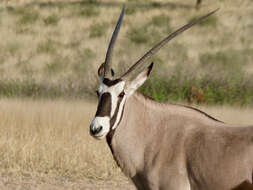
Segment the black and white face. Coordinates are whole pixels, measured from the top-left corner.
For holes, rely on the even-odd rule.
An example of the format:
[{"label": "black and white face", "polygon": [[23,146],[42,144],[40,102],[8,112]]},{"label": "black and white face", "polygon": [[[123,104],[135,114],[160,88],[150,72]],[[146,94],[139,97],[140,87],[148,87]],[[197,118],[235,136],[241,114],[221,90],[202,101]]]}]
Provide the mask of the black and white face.
[{"label": "black and white face", "polygon": [[124,106],[128,98],[145,82],[149,75],[151,71],[153,63],[138,75],[134,80],[130,81],[126,81],[122,79],[118,79],[112,80],[106,78],[102,78],[101,75],[102,72],[98,71],[99,75],[101,78],[101,84],[100,84],[97,92],[98,96],[98,105],[96,113],[94,118],[91,123],[90,128],[90,134],[97,139],[103,139],[111,130],[115,130],[119,124],[123,116],[124,112]]},{"label": "black and white face", "polygon": [[99,98],[97,111],[93,120],[90,126],[90,134],[95,137],[95,138],[100,139],[104,138],[108,133],[110,130],[114,130],[119,123],[121,119],[124,106],[126,99],[126,95],[124,91],[125,83],[124,81],[120,79],[112,80],[105,78],[99,86],[97,93]]}]

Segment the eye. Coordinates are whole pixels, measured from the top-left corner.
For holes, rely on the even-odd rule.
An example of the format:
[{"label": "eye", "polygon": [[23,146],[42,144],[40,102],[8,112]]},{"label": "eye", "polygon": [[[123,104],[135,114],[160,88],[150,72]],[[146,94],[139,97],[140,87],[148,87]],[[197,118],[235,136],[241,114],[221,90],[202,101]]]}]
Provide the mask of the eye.
[{"label": "eye", "polygon": [[123,90],[118,96],[118,97],[123,98],[125,94]]}]

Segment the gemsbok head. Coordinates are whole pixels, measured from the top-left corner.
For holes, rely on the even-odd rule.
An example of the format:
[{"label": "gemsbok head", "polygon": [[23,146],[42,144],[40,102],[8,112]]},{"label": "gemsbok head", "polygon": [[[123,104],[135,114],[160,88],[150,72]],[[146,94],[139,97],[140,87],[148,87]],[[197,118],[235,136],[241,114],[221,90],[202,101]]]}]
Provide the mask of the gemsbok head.
[{"label": "gemsbok head", "polygon": [[[154,64],[146,61],[169,41],[184,31],[216,12],[214,11],[202,17],[183,26],[159,42],[134,64],[119,78],[114,78],[114,72],[112,68],[112,56],[115,42],[120,29],[125,9],[123,8],[110,41],[105,60],[99,68],[98,73],[100,80],[99,88],[97,92],[98,98],[98,106],[95,116],[90,125],[90,134],[97,139],[102,139],[105,137],[115,160],[126,176],[128,176],[139,190],[230,190],[236,187],[245,181],[252,183],[253,161],[253,127],[231,127],[231,125],[224,123],[199,110],[188,106],[160,103],[153,100],[136,91],[148,78]],[[136,75],[132,73],[138,69],[143,69],[140,73]]]},{"label": "gemsbok head", "polygon": [[203,20],[214,13],[214,11],[182,27],[173,33],[168,36],[156,45],[134,64],[119,78],[115,79],[113,78],[114,74],[114,70],[112,68],[112,55],[114,47],[115,42],[117,38],[123,18],[125,10],[125,8],[123,8],[112,36],[106,55],[105,61],[101,65],[98,70],[98,75],[100,78],[100,84],[97,93],[99,100],[97,111],[93,120],[90,127],[90,134],[96,138],[101,139],[107,135],[110,131],[115,130],[121,119],[126,99],[132,95],[147,79],[153,67],[153,62],[142,72],[138,76],[132,80],[132,71],[146,63],[147,60],[152,56],[169,41],[181,33],[197,23]]}]

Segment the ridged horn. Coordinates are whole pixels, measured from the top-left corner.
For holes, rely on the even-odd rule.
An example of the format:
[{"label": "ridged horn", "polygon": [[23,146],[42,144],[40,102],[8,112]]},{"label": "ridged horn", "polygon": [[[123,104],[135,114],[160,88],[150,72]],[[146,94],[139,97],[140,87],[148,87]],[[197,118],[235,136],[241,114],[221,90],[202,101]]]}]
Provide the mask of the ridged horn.
[{"label": "ridged horn", "polygon": [[102,77],[110,78],[110,75],[109,77],[112,61],[112,56],[115,43],[116,40],[121,26],[125,10],[125,7],[123,6],[122,10],[116,25],[110,41],[107,51],[105,60],[104,69],[104,76]]}]

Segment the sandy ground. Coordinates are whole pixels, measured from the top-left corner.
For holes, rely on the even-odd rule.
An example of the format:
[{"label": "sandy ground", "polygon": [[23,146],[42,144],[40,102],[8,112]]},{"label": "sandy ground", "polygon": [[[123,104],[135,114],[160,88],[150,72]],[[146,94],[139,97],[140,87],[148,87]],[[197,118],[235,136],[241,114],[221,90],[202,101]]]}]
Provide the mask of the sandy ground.
[{"label": "sandy ground", "polygon": [[66,178],[38,178],[27,178],[21,177],[23,178],[7,177],[0,177],[0,189],[3,190],[117,190],[124,190],[135,190],[135,187],[126,178],[118,180],[100,180],[90,179],[74,180]]}]

